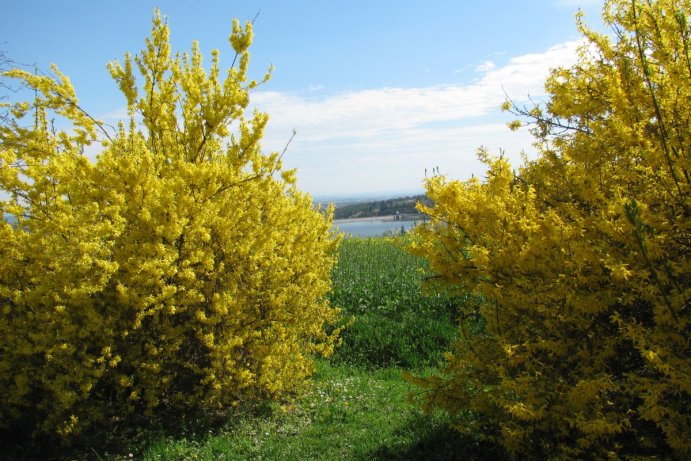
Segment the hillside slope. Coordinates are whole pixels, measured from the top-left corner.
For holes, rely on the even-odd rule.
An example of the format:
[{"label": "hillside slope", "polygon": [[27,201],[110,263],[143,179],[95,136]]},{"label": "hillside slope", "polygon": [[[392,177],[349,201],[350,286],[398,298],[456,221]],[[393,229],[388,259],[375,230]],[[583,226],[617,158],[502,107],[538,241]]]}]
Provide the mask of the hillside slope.
[{"label": "hillside slope", "polygon": [[355,203],[340,206],[335,209],[334,215],[334,219],[344,219],[369,217],[388,216],[397,214],[408,215],[415,215],[419,213],[415,207],[418,202],[431,206],[431,200],[425,195],[416,195],[384,200],[367,202]]}]

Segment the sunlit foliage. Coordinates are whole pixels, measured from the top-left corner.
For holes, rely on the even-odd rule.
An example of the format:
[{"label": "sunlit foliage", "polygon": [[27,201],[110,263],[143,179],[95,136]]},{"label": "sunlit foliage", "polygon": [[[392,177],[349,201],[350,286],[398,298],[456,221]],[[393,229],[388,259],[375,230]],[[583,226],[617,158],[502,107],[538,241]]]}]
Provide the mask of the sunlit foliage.
[{"label": "sunlit foliage", "polygon": [[[80,107],[70,80],[53,67],[54,77],[15,70],[8,72],[35,93],[35,99],[12,106],[12,121],[0,128],[0,186],[2,190],[0,239],[0,425],[24,433],[58,433],[68,439],[93,423],[115,423],[134,415],[155,414],[158,410],[215,409],[250,399],[274,398],[298,389],[313,370],[311,354],[330,352],[336,333],[327,335],[324,328],[338,314],[326,301],[337,241],[330,236],[330,214],[313,210],[311,199],[295,188],[295,171],[282,169],[279,153],[263,154],[259,144],[268,116],[259,112],[245,116],[251,90],[260,84],[247,78],[253,24],[235,22],[229,39],[236,57],[226,75],[222,77],[219,53],[213,52],[210,66],[205,67],[196,42],[189,53],[171,55],[168,25],[156,11],[151,35],[142,53],[107,66],[126,98],[130,120],[113,130],[94,120]],[[102,147],[94,163],[85,154],[85,148],[96,149]]]},{"label": "sunlit foliage", "polygon": [[427,389],[427,406],[448,409],[460,431],[481,432],[521,457],[580,459],[597,459],[653,455],[688,459],[691,455],[691,372],[689,339],[691,315],[691,55],[690,2],[686,0],[611,0],[606,3],[603,19],[611,27],[612,37],[591,31],[578,20],[585,42],[574,67],[554,70],[545,84],[551,99],[544,107],[522,108],[509,102],[504,106],[532,124],[539,156],[514,172],[506,159],[481,151],[480,158],[489,166],[485,180],[453,181],[440,176],[427,180],[427,191],[435,206],[422,209],[433,217],[431,225],[419,229],[415,252],[427,257],[440,280],[482,295],[483,303],[462,312],[466,325],[481,318],[486,328],[473,334],[461,327],[462,338],[449,356],[445,374],[418,382]]}]

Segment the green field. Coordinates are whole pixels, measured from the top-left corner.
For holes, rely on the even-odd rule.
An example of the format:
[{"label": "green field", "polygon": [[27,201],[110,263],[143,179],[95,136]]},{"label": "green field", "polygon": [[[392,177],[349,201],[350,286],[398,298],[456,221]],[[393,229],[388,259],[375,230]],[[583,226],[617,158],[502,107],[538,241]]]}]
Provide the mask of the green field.
[{"label": "green field", "polygon": [[369,368],[395,366],[411,369],[438,365],[444,353],[455,336],[454,318],[456,307],[463,299],[432,293],[424,294],[422,289],[423,281],[428,275],[425,262],[403,250],[401,239],[373,238],[365,239],[344,239],[340,249],[339,261],[333,276],[332,304],[341,307],[345,317],[352,320],[352,325],[342,334],[343,342],[331,361]]}]

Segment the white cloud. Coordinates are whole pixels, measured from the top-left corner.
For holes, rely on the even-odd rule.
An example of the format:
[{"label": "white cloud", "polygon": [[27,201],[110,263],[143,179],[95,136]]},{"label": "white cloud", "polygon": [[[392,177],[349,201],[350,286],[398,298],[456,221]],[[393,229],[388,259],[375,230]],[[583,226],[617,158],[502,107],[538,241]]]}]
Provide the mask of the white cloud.
[{"label": "white cloud", "polygon": [[127,106],[122,106],[122,107],[100,115],[100,118],[107,123],[116,123],[123,120],[128,120],[129,118]]},{"label": "white cloud", "polygon": [[476,67],[476,71],[484,73],[493,70],[496,66],[496,65],[493,61],[489,60],[488,60]]},{"label": "white cloud", "polygon": [[324,85],[320,84],[313,84],[315,85],[310,85],[307,90],[308,93],[312,93],[320,91],[324,89],[325,88]]},{"label": "white cloud", "polygon": [[[298,166],[300,186],[316,195],[351,194],[365,192],[377,193],[407,190],[421,187],[426,171],[429,175],[435,166],[450,177],[465,179],[472,174],[483,176],[484,168],[476,157],[476,149],[483,145],[497,154],[501,148],[516,144],[530,146],[531,141],[526,131],[512,133],[502,122],[464,127],[430,128],[416,128],[403,131],[394,130],[383,134],[373,141],[359,140],[317,145],[297,144],[291,146],[286,159],[288,166]],[[518,165],[519,151],[506,152],[513,164]]]},{"label": "white cloud", "polygon": [[454,177],[465,179],[472,174],[483,175],[484,170],[475,157],[476,149],[483,144],[496,153],[503,148],[517,165],[520,151],[531,148],[531,139],[525,130],[514,134],[504,126],[511,116],[501,115],[499,108],[507,93],[515,101],[544,97],[544,82],[550,68],[574,64],[579,43],[574,41],[557,45],[543,52],[517,56],[500,66],[488,61],[478,67],[483,73],[480,78],[467,84],[443,85],[419,88],[380,88],[334,94],[324,97],[267,91],[254,93],[253,104],[271,116],[263,144],[268,151],[281,151],[295,128],[298,132],[285,157],[286,165],[299,168],[298,175],[301,187],[315,194],[326,194],[408,189],[420,186],[425,170],[437,166]]},{"label": "white cloud", "polygon": [[496,153],[503,148],[517,165],[520,150],[531,148],[531,139],[525,131],[513,133],[504,126],[511,116],[502,116],[498,109],[507,94],[516,101],[544,97],[544,81],[550,68],[574,64],[578,42],[568,42],[553,47],[544,52],[528,54],[513,58],[501,66],[488,62],[481,64],[483,75],[469,84],[443,85],[420,88],[381,88],[336,94],[326,97],[265,91],[254,93],[253,104],[271,116],[263,144],[267,150],[281,151],[294,128],[298,133],[285,158],[286,166],[298,167],[301,187],[316,194],[325,194],[408,189],[420,186],[425,171],[437,166],[454,177],[464,179],[473,174],[482,176],[484,169],[475,158],[476,149],[483,144]]}]

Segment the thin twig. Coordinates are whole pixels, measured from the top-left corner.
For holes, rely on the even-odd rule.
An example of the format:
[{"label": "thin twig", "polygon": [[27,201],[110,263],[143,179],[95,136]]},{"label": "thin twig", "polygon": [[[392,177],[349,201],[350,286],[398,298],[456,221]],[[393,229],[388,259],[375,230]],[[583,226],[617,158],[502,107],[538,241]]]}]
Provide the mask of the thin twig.
[{"label": "thin twig", "polygon": [[[240,54],[236,52],[236,53],[233,59],[232,63],[230,67],[232,68],[234,67],[236,62],[239,55]],[[251,21],[251,23],[253,26],[256,19],[257,19],[261,11],[261,9],[260,8],[254,17]]]},{"label": "thin twig", "polygon": [[[115,128],[111,125],[100,121],[96,119],[88,112],[77,103],[70,98],[60,93],[56,87],[55,90],[56,94],[62,98],[89,118],[93,123],[99,127],[99,128],[108,139],[108,140],[112,142],[112,139],[104,127],[104,125],[109,127],[115,132],[116,132]],[[38,75],[42,75],[49,78],[54,81],[57,79],[52,75],[47,74],[35,66],[35,73]]]},{"label": "thin twig", "polygon": [[95,451],[93,447],[89,447],[91,451],[95,454],[99,461],[103,461],[102,457]]},{"label": "thin twig", "polygon": [[282,159],[292,141],[296,135],[296,133],[297,133],[295,129],[292,130],[292,134],[291,136],[284,147],[284,148],[281,153],[278,160],[280,162]]}]

